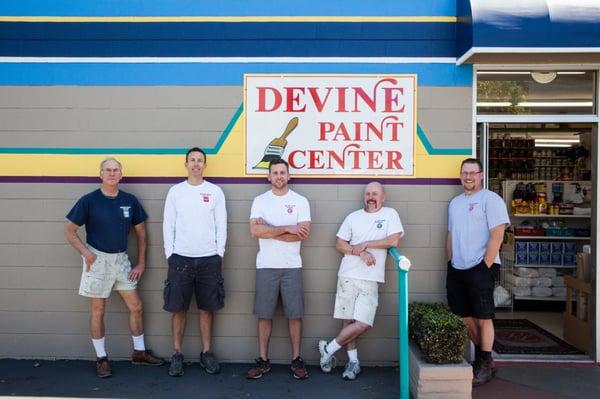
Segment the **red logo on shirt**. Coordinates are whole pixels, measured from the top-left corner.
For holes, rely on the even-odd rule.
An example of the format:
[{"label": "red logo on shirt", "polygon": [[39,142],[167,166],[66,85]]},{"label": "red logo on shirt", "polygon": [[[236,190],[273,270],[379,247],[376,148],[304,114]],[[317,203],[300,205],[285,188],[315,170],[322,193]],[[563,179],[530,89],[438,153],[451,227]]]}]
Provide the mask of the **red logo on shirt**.
[{"label": "red logo on shirt", "polygon": [[210,194],[206,193],[201,193],[203,200],[203,202],[208,203],[210,199]]}]

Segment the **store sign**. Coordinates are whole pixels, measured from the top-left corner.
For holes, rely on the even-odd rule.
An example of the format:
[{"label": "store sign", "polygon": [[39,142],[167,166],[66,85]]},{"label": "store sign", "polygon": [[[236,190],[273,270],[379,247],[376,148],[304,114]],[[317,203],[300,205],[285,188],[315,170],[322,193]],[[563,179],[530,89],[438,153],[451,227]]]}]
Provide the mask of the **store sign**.
[{"label": "store sign", "polygon": [[245,75],[246,157],[246,173],[250,175],[266,173],[270,160],[280,156],[289,162],[291,171],[294,175],[341,176],[414,176],[414,155],[416,124],[416,75]]}]

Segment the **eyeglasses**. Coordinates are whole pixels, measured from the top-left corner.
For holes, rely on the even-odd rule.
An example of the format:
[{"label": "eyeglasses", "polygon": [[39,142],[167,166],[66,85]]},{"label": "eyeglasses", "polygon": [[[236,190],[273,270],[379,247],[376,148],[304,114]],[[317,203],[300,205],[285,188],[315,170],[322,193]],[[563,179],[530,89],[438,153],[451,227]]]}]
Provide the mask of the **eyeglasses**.
[{"label": "eyeglasses", "polygon": [[461,172],[460,175],[462,177],[473,177],[483,172],[481,171],[473,171],[469,172]]},{"label": "eyeglasses", "polygon": [[113,173],[117,173],[121,171],[121,169],[119,168],[113,168],[115,169],[107,168],[106,168],[101,169],[105,172],[111,173],[111,172]]}]

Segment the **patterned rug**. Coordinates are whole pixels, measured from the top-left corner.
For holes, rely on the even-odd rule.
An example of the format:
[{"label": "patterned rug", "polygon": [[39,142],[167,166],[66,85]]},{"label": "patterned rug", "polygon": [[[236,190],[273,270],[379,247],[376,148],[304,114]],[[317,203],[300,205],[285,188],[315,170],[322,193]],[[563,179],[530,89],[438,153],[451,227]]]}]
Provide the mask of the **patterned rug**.
[{"label": "patterned rug", "polygon": [[569,355],[582,354],[584,353],[554,335],[528,320],[524,319],[494,319],[495,337],[493,348],[498,354],[531,354],[554,355]]}]

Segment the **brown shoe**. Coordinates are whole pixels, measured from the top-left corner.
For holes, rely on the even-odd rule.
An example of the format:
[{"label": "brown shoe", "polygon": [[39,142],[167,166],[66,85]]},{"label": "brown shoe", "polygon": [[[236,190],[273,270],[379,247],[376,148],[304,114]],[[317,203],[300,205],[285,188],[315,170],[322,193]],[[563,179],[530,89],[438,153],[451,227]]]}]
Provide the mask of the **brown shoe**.
[{"label": "brown shoe", "polygon": [[271,370],[271,365],[269,360],[264,360],[260,358],[255,359],[256,365],[247,371],[246,376],[249,379],[258,379]]},{"label": "brown shoe", "polygon": [[142,351],[134,350],[131,358],[132,364],[136,365],[159,366],[164,365],[164,360],[153,355],[151,351],[149,350]]},{"label": "brown shoe", "polygon": [[305,366],[303,359],[299,356],[292,360],[291,364],[291,368],[293,375],[295,379],[304,379],[308,378],[308,371]]},{"label": "brown shoe", "polygon": [[96,373],[97,377],[102,378],[106,378],[112,376],[112,373],[110,365],[107,357],[105,356],[106,357],[97,358],[96,361]]},{"label": "brown shoe", "polygon": [[492,364],[491,360],[484,360],[478,359],[475,363],[473,367],[473,372],[474,374],[472,384],[473,387],[477,387],[482,385],[490,381],[493,377],[493,371]]}]

